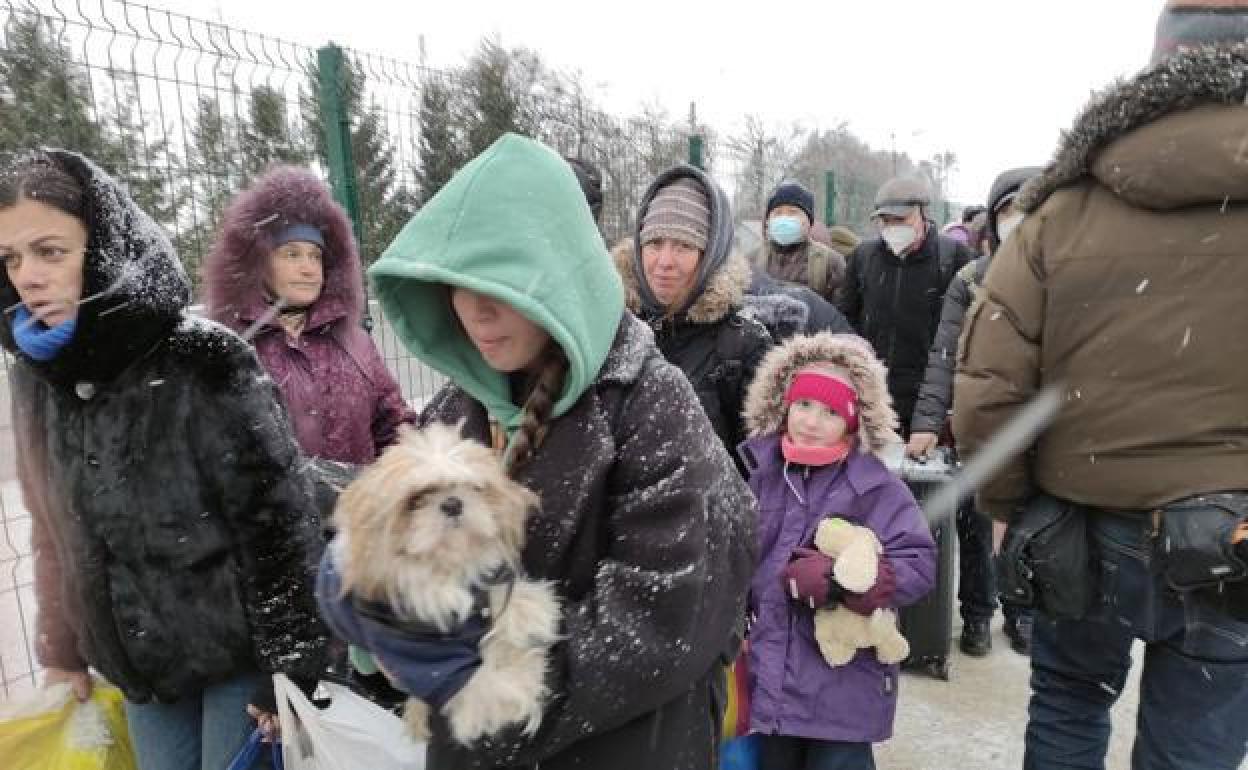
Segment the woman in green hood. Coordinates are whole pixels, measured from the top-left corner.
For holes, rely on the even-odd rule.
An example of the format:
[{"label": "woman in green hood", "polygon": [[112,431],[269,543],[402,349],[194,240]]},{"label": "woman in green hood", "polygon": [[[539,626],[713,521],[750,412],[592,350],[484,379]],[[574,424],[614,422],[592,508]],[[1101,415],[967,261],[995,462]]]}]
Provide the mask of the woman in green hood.
[{"label": "woman in green hood", "polygon": [[500,449],[507,472],[538,494],[543,506],[529,519],[522,561],[529,576],[554,582],[563,605],[562,640],[551,652],[550,697],[537,735],[504,732],[467,749],[450,741],[445,724],[435,717],[428,758],[429,768],[498,767],[712,769],[717,738],[714,689],[723,661],[735,653],[754,547],[755,506],[682,373],[663,359],[648,328],[624,309],[623,289],[571,169],[549,147],[509,134],[465,167],[416,215],[370,271],[383,310],[408,348],[451,380],[424,411],[422,423],[463,421],[464,435]]}]

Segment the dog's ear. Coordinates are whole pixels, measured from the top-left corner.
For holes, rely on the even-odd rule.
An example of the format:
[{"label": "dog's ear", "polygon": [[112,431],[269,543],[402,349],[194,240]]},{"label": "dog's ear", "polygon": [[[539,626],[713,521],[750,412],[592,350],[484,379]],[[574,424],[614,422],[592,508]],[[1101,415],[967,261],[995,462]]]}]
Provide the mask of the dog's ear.
[{"label": "dog's ear", "polygon": [[526,522],[540,507],[540,499],[535,493],[520,483],[505,478],[501,483],[494,485],[494,493],[502,504],[501,511],[505,513],[499,517],[501,536],[508,548],[515,552],[522,550],[526,537]]},{"label": "dog's ear", "polygon": [[458,419],[454,425],[454,428],[457,434],[462,438],[467,438],[466,433],[467,417],[463,416]]}]

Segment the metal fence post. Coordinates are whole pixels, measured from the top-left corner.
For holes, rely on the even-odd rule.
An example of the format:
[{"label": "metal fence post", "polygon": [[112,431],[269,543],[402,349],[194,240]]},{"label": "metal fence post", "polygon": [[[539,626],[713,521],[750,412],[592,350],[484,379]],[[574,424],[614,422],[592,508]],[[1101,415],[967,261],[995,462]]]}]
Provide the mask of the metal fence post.
[{"label": "metal fence post", "polygon": [[690,134],[688,141],[689,147],[688,158],[690,164],[700,169],[704,169],[703,154],[703,137],[698,134]]},{"label": "metal fence post", "polygon": [[825,172],[825,201],[824,224],[829,227],[836,225],[836,213],[837,191],[835,175],[835,171],[829,170]]},{"label": "metal fence post", "polygon": [[[352,151],[350,119],[344,104],[342,88],[346,80],[343,50],[334,43],[318,48],[318,63],[321,115],[329,165],[330,181],[333,197],[347,211],[358,244],[363,237],[363,232]],[[366,300],[362,322],[364,329],[371,332],[374,324],[370,304]],[[367,281],[365,287],[367,298]]]},{"label": "metal fence post", "polygon": [[359,201],[352,154],[350,121],[342,96],[342,85],[345,81],[343,50],[335,44],[330,44],[318,49],[320,104],[329,164],[330,182],[334,198],[348,212],[357,240],[362,236]]}]

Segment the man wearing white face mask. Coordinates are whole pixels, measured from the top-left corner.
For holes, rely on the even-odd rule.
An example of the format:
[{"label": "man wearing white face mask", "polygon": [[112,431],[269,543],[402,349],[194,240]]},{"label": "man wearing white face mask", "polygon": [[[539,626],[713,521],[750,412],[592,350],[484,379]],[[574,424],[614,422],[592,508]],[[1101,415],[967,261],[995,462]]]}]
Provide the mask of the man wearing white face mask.
[{"label": "man wearing white face mask", "polygon": [[812,193],[796,181],[779,184],[769,198],[764,216],[765,240],[751,260],[754,266],[780,282],[806,286],[829,302],[833,301],[845,274],[845,257],[833,249],[812,239],[810,235],[814,220],[815,199]]},{"label": "man wearing white face mask", "polygon": [[903,433],[907,434],[926,367],[929,351],[939,323],[942,300],[953,275],[975,256],[968,247],[940,234],[926,213],[931,197],[922,181],[899,177],[884,184],[876,195],[873,217],[880,235],[862,242],[850,256],[840,302],[842,311],[860,335],[867,339],[889,368],[888,385]]},{"label": "man wearing white face mask", "polygon": [[[927,369],[910,425],[909,454],[916,458],[924,456],[937,446],[952,408],[954,374],[959,339],[964,317],[987,270],[991,256],[1022,220],[1022,210],[1015,207],[1014,201],[1023,185],[1043,170],[1037,167],[1025,167],[1002,172],[993,183],[989,195],[982,256],[962,268],[951,282],[944,298],[939,327],[929,353]],[[959,642],[962,652],[976,657],[986,655],[991,649],[990,623],[997,605],[992,559],[991,522],[969,503],[959,509],[956,522],[959,541],[959,598],[963,627]],[[1013,649],[1020,654],[1029,654],[1032,622],[1030,610],[1003,602],[1004,631]]]}]

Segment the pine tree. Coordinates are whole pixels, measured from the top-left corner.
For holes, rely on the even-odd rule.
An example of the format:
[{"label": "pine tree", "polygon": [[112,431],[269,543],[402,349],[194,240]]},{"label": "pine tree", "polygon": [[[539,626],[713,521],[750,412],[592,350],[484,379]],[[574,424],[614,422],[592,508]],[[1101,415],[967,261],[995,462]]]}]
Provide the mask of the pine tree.
[{"label": "pine tree", "polygon": [[462,146],[463,131],[457,120],[458,112],[455,102],[455,93],[449,83],[439,77],[429,76],[422,85],[419,119],[419,167],[416,174],[421,205],[434,196],[466,161],[466,154]]},{"label": "pine tree", "polygon": [[50,24],[39,15],[26,19],[13,16],[7,21],[4,46],[0,47],[0,128],[0,152],[18,151],[40,146],[52,146],[76,150],[93,157],[98,155],[103,140],[98,121],[94,119],[90,79],[84,67],[75,62],[68,47],[58,41]]},{"label": "pine tree", "polygon": [[240,139],[242,149],[244,178],[249,181],[274,164],[306,164],[309,158],[309,151],[296,140],[289,119],[286,97],[281,91],[266,85],[252,88],[248,101],[248,119],[241,129]]},{"label": "pine tree", "polygon": [[189,204],[186,213],[186,221],[176,243],[189,275],[198,281],[200,264],[212,245],[225,206],[242,185],[242,170],[237,150],[240,128],[232,117],[223,113],[216,98],[201,96],[197,104],[191,132],[191,144],[187,151],[187,167]]},{"label": "pine tree", "polygon": [[486,149],[503,134],[510,132],[535,135],[534,126],[527,125],[524,86],[513,66],[512,55],[497,42],[488,39],[483,41],[465,69],[464,80],[466,95],[466,148],[468,157],[474,157]]}]

